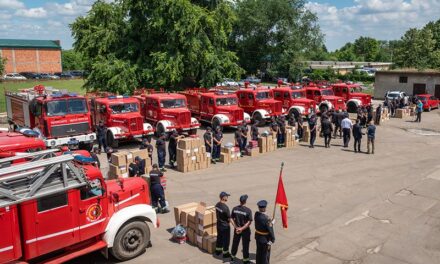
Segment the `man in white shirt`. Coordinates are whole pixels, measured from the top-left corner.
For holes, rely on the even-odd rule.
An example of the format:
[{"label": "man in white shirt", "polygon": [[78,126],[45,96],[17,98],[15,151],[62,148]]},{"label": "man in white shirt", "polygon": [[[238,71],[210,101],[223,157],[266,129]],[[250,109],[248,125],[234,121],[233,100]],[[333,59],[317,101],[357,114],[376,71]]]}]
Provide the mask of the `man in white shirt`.
[{"label": "man in white shirt", "polygon": [[344,148],[347,148],[350,140],[350,136],[353,125],[351,119],[350,121],[349,117],[347,113],[345,117],[342,121],[341,124],[343,135]]}]

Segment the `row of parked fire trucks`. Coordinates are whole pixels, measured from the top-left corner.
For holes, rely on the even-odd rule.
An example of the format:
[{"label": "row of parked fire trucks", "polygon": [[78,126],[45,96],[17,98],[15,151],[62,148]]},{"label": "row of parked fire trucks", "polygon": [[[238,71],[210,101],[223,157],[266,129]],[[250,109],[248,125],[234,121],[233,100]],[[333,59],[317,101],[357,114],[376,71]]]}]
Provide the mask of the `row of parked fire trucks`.
[{"label": "row of parked fire trucks", "polygon": [[243,122],[263,124],[272,117],[282,115],[301,114],[306,116],[312,113],[324,112],[331,109],[340,110],[356,111],[359,106],[371,104],[371,95],[355,92],[360,87],[355,84],[338,83],[329,86],[313,84],[295,89],[289,86],[279,86],[274,88],[260,87],[235,90],[225,90],[220,87],[210,89],[198,88],[190,89],[177,93],[167,93],[150,89],[142,89],[136,90],[134,96],[119,96],[108,94],[98,94],[94,93],[83,96],[38,86],[17,92],[6,92],[7,115],[11,126],[15,130],[25,131],[30,129],[38,133],[45,141],[46,147],[56,147],[67,144],[73,139],[79,141],[81,149],[91,149],[96,138],[95,129],[101,120],[108,129],[106,137],[109,145],[116,147],[120,141],[169,132],[175,130],[181,133],[195,134],[201,122],[208,123],[213,127],[222,126],[236,127]]}]

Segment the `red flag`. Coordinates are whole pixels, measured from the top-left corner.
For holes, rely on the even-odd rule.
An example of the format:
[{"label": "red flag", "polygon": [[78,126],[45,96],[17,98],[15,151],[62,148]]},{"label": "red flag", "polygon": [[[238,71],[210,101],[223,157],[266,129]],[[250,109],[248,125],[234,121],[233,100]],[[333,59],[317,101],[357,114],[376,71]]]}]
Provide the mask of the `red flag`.
[{"label": "red flag", "polygon": [[281,215],[283,228],[287,228],[288,226],[287,216],[288,202],[284,187],[282,176],[282,170],[281,168],[279,179],[277,193],[275,203],[280,206],[281,211]]}]

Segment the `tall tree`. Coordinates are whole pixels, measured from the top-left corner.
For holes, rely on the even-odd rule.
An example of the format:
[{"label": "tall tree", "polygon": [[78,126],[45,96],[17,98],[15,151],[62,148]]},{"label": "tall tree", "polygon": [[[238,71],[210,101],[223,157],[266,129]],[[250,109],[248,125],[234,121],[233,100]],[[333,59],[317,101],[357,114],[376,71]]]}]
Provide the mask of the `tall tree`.
[{"label": "tall tree", "polygon": [[84,69],[84,64],[82,54],[73,50],[63,50],[62,53],[62,67],[64,71],[73,70],[80,70]]},{"label": "tall tree", "polygon": [[252,74],[265,73],[275,77],[277,76],[288,77],[292,79],[297,78],[301,67],[300,61],[307,58],[306,54],[311,51],[320,49],[323,45],[323,36],[318,25],[316,15],[305,9],[305,0],[244,0],[237,1],[235,6],[237,14],[238,20],[234,28],[233,35],[232,47],[237,53],[240,59],[240,64],[247,72]]},{"label": "tall tree", "polygon": [[363,61],[374,61],[379,51],[379,41],[373,38],[367,37],[361,37],[355,40],[353,48],[354,48],[354,52],[357,56],[359,58]]},{"label": "tall tree", "polygon": [[95,2],[87,16],[78,18],[71,26],[72,31],[75,41],[73,46],[85,56],[85,69],[91,72],[85,84],[88,88],[111,89],[122,93],[129,92],[139,86],[178,86],[183,84],[194,85],[212,85],[223,77],[231,77],[236,78],[243,72],[237,63],[238,59],[234,52],[228,51],[228,41],[235,18],[231,5],[228,1],[153,0],[148,1],[126,0],[120,0],[113,3],[107,3],[103,1]]},{"label": "tall tree", "polygon": [[[0,77],[3,77],[3,74],[5,70],[6,60],[6,58],[4,58],[0,57]],[[0,78],[0,82],[2,79],[4,78]]]}]

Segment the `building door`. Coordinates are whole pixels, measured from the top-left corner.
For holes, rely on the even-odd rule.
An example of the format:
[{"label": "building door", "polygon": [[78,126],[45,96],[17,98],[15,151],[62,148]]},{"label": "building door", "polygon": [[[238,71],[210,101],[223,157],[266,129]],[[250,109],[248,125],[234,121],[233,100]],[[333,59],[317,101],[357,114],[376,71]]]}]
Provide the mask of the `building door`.
[{"label": "building door", "polygon": [[416,83],[414,83],[413,86],[413,95],[421,94],[425,94],[426,92],[426,84]]},{"label": "building door", "polygon": [[435,91],[434,95],[436,98],[440,98],[440,85],[438,84],[436,85],[435,86]]}]

